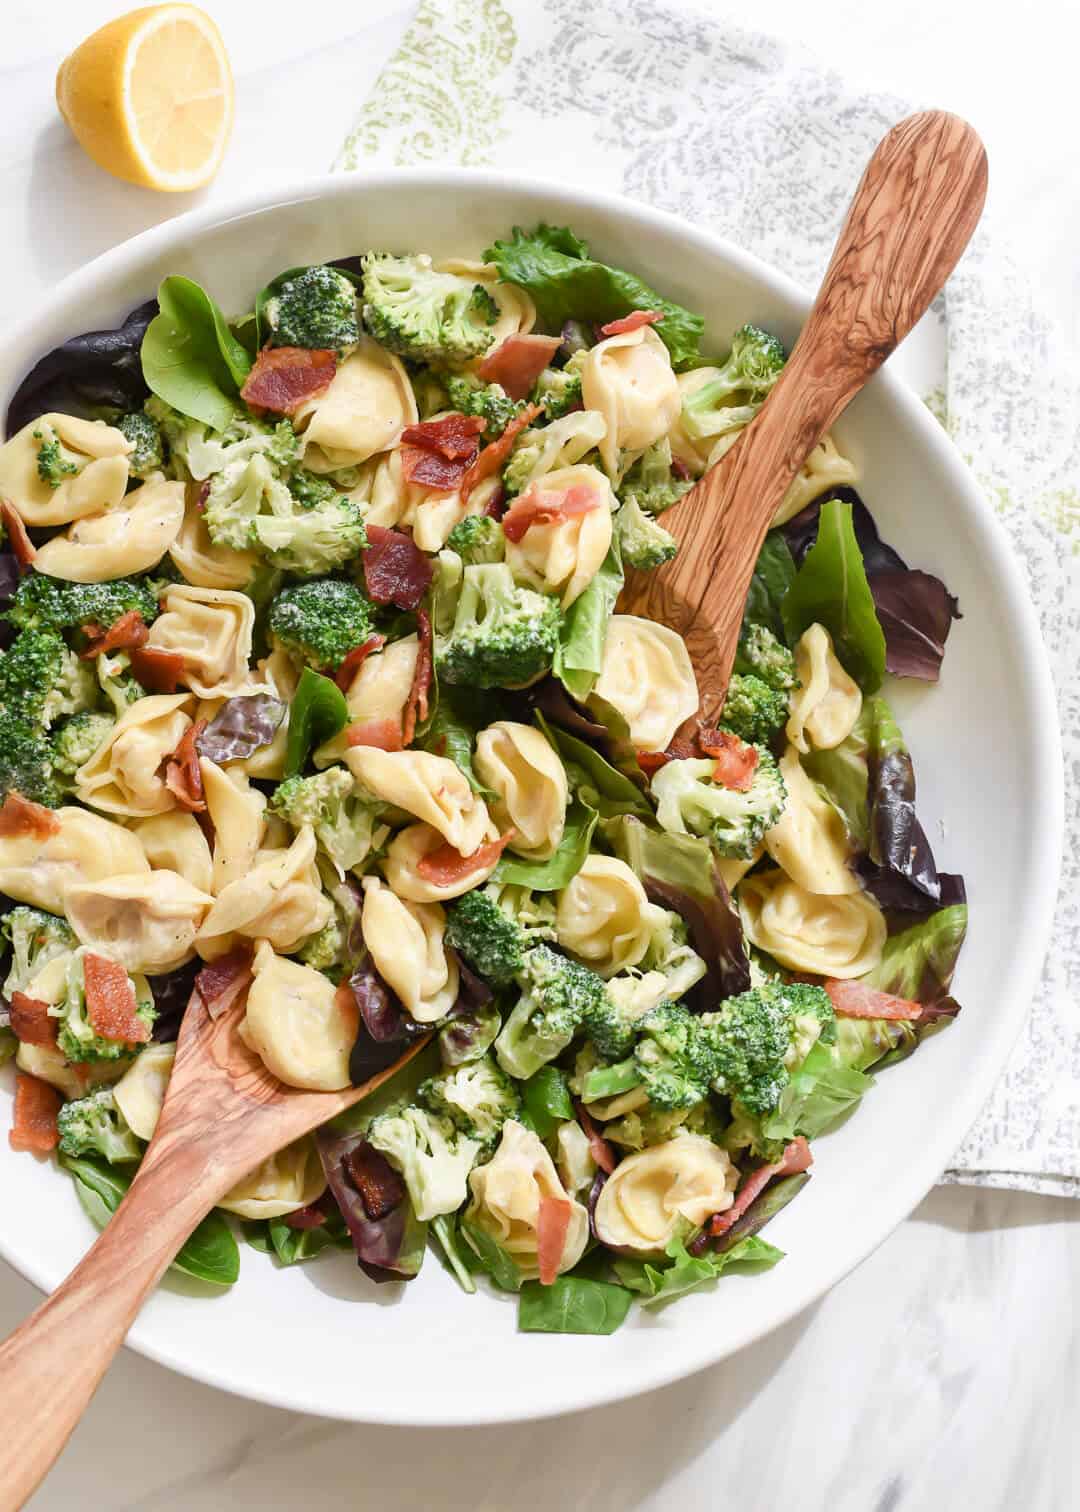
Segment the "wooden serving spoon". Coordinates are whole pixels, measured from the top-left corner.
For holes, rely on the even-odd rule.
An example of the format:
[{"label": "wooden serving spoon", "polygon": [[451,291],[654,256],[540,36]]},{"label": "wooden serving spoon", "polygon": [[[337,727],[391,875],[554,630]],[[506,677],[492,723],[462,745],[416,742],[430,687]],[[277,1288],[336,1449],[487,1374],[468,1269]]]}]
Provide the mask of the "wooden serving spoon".
[{"label": "wooden serving spoon", "polygon": [[684,637],[696,673],[700,700],[698,716],[681,733],[717,724],[735,657],[744,604],[759,551],[784,493],[828,428],[929,307],[964,250],[981,214],[987,187],[986,151],[972,126],[950,114],[934,111],[913,115],[892,128],[875,150],[854,196],[815,303],[777,383],[755,418],[728,452],[663,519],[679,543],[679,556],[653,574],[630,573],[618,609],[670,625]]},{"label": "wooden serving spoon", "polygon": [[288,1088],[271,1075],[237,1033],[243,1010],[239,1004],[213,1019],[196,992],[183,1015],[176,1056],[157,1128],[125,1197],[96,1243],[56,1291],[0,1346],[0,1401],[7,1406],[0,1450],[0,1512],[14,1512],[30,1496],[62,1450],[143,1303],[196,1225],[243,1176],[272,1154],[364,1098],[415,1055],[431,1038],[424,1035],[391,1067],[359,1086],[333,1092],[306,1092]]}]

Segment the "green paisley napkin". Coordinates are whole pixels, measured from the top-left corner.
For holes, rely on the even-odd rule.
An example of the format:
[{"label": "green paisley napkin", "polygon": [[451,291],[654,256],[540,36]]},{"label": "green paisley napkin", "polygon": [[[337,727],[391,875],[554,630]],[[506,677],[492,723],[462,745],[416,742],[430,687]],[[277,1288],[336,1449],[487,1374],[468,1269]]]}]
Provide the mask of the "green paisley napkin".
[{"label": "green paisley napkin", "polygon": [[[804,50],[721,24],[700,13],[633,0],[424,0],[402,45],[383,73],[337,158],[338,170],[435,162],[498,167],[617,190],[712,228],[813,288],[824,271],[850,192],[877,140],[913,106],[896,98],[860,93]],[[936,309],[938,316],[902,363],[977,475],[1027,573],[1052,661],[1062,714],[1067,771],[1080,771],[1080,464],[1080,380],[1069,364],[1059,332],[1039,313],[1030,286],[993,234],[991,212]],[[1080,1196],[1080,1097],[1073,1067],[1080,1064],[1080,1028],[1076,984],[1080,969],[1080,812],[1075,791],[1070,798],[1064,877],[1049,958],[1025,1032],[998,1088],[943,1179]]]}]

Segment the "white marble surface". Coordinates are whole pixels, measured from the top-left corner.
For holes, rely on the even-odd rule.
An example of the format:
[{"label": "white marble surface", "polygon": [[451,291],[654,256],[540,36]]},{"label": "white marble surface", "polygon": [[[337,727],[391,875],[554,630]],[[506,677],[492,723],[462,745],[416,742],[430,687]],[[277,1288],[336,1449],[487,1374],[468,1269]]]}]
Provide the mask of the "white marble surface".
[{"label": "white marble surface", "polygon": [[[939,1188],[864,1266],[804,1317],[721,1367],[627,1405],[532,1427],[420,1433],[339,1425],[232,1399],[125,1352],[115,1364],[58,1467],[31,1504],[39,1512],[209,1512],[277,1508],[501,1509],[707,1509],[733,1496],[743,1512],[917,1512],[964,1507],[984,1512],[1055,1512],[1077,1504],[1080,1326],[1073,1297],[1080,1266],[1080,1204],[1010,1193]],[[988,141],[995,187],[1036,277],[1053,292],[1072,338],[1080,342],[1074,61],[1080,32],[1074,0],[1030,0],[1020,11],[975,0],[814,0],[758,0],[751,13],[731,0],[698,0],[698,8],[811,43],[853,79],[969,115]],[[107,0],[9,1],[0,14],[0,311],[13,314],[86,258],[189,205],[112,182],[85,161],[54,113],[51,82],[59,58],[95,25],[124,8]],[[323,170],[412,9],[407,0],[328,0],[309,10],[278,0],[205,0],[225,32],[237,75],[238,107],[234,143],[219,179],[198,201]],[[0,1263],[0,1336],[37,1303],[34,1289]],[[308,106],[312,124],[282,129],[282,119],[302,120]]]}]

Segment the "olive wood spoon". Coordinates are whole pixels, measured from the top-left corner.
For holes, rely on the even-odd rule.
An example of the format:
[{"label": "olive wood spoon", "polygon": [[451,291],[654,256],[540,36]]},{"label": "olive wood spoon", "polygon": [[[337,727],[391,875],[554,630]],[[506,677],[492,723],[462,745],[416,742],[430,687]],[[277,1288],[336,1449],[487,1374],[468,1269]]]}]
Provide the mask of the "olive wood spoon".
[{"label": "olive wood spoon", "polygon": [[651,574],[630,572],[618,609],[672,626],[683,636],[698,680],[699,713],[682,728],[684,736],[717,724],[735,656],[745,600],[758,554],[783,495],[825,432],[926,311],[964,251],[981,213],[988,182],[984,147],[972,126],[951,114],[933,110],[906,118],[888,132],[873,154],[856,191],[813,308],[772,392],[737,442],[663,519],[680,546],[676,559]]},{"label": "olive wood spoon", "polygon": [[430,1037],[418,1040],[395,1064],[361,1085],[334,1092],[308,1092],[288,1088],[271,1075],[237,1033],[243,1010],[239,1003],[213,1019],[196,992],[185,1013],[179,1035],[177,1053],[157,1128],[125,1197],[94,1245],[54,1293],[0,1346],[0,1399],[7,1407],[0,1451],[0,1510],[10,1512],[22,1506],[56,1460],[143,1303],[196,1225],[243,1176],[267,1157],[364,1098],[420,1050]]}]

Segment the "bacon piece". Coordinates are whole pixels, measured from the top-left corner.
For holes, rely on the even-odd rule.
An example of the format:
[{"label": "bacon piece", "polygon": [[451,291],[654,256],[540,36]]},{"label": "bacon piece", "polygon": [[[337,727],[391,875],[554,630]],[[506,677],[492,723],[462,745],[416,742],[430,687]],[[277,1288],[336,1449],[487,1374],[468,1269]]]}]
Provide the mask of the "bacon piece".
[{"label": "bacon piece", "polygon": [[499,521],[504,513],[505,499],[505,489],[501,482],[491,494],[485,506],[484,515]]},{"label": "bacon piece", "polygon": [[719,730],[703,730],[699,732],[698,741],[704,753],[715,758],[712,781],[738,792],[749,791],[759,759],[757,751],[733,734]]},{"label": "bacon piece", "polygon": [[[437,491],[452,492],[458,488],[470,463],[466,460],[450,460],[438,453],[413,446],[403,445],[401,449],[402,474],[407,482],[419,484]],[[478,450],[474,448],[472,454],[474,458]]]},{"label": "bacon piece", "polygon": [[636,759],[639,767],[649,778],[672,759],[666,751],[636,751]]},{"label": "bacon piece", "polygon": [[637,309],[624,316],[602,325],[599,329],[600,336],[607,337],[631,332],[645,326],[655,325],[664,319],[664,312],[659,310],[643,310]]},{"label": "bacon piece", "polygon": [[365,582],[369,598],[381,605],[392,604],[403,610],[415,610],[421,602],[432,580],[433,570],[430,562],[409,536],[388,528],[367,525],[368,546],[362,557]]},{"label": "bacon piece", "polygon": [[539,1278],[541,1285],[552,1285],[557,1278],[572,1214],[571,1203],[566,1199],[543,1195],[540,1200],[537,1228]]},{"label": "bacon piece", "polygon": [[181,739],[172,757],[167,760],[164,780],[166,786],[181,807],[192,813],[205,811],[207,806],[204,794],[197,744],[207,724],[207,720],[197,720],[187,730]]},{"label": "bacon piece", "polygon": [[386,637],[380,634],[373,634],[360,645],[349,651],[333,674],[333,680],[342,691],[346,691],[359,670],[369,655],[382,649],[386,642]]},{"label": "bacon piece", "polygon": [[139,610],[133,609],[123,614],[106,630],[96,622],[88,622],[82,627],[89,639],[88,647],[81,653],[82,659],[93,659],[103,654],[123,649],[130,650],[144,646],[150,632]]},{"label": "bacon piece", "polygon": [[150,1026],[137,1016],[135,990],[126,972],[120,964],[89,951],[84,958],[84,978],[87,1015],[94,1032],[108,1039],[134,1044],[147,1043],[150,1038]]},{"label": "bacon piece", "polygon": [[547,367],[559,346],[562,338],[529,333],[509,335],[476,368],[477,375],[486,383],[498,383],[512,400],[519,401],[527,397],[540,373]]},{"label": "bacon piece", "polygon": [[428,696],[433,674],[433,644],[431,621],[425,610],[419,608],[417,615],[419,649],[412,682],[403,715],[402,728],[402,746],[408,748],[414,737],[417,723],[427,719],[429,709]]},{"label": "bacon piece", "polygon": [[336,373],[337,359],[335,351],[292,347],[265,347],[260,352],[240,391],[240,397],[253,408],[266,409],[279,414],[291,414],[304,402],[321,394],[329,387]]},{"label": "bacon piece", "polygon": [[20,574],[28,572],[36,556],[36,549],[29,537],[25,524],[12,502],[5,498],[0,497],[0,517],[10,543]]},{"label": "bacon piece", "polygon": [[13,1126],[9,1133],[9,1144],[13,1150],[46,1153],[56,1147],[59,1141],[57,1117],[61,1103],[61,1096],[55,1088],[37,1077],[17,1070],[13,1114]]},{"label": "bacon piece", "polygon": [[298,1230],[308,1230],[323,1226],[327,1220],[327,1216],[316,1204],[311,1204],[283,1215],[283,1220],[288,1227]]},{"label": "bacon piece", "polygon": [[400,751],[404,749],[401,724],[390,718],[374,720],[348,725],[344,731],[347,747],[366,746],[388,751]]},{"label": "bacon piece", "polygon": [[212,1019],[216,1019],[228,1010],[247,990],[252,980],[252,953],[250,945],[236,946],[226,954],[203,966],[195,977],[195,988]]},{"label": "bacon piece", "polygon": [[24,798],[17,790],[10,789],[0,807],[0,837],[15,837],[31,835],[43,841],[60,831],[60,822],[53,810]]},{"label": "bacon piece", "polygon": [[18,991],[13,991],[10,1000],[10,1027],[21,1042],[44,1047],[56,1046],[57,1041],[58,1021],[49,1014],[48,1004]]},{"label": "bacon piece", "polygon": [[359,1193],[366,1216],[373,1222],[385,1217],[402,1203],[407,1192],[400,1175],[382,1154],[366,1141],[347,1151],[344,1157],[344,1165],[351,1182]]},{"label": "bacon piece", "polygon": [[130,664],[132,673],[144,687],[155,693],[174,693],[185,674],[185,663],[182,654],[144,645],[130,652]]},{"label": "bacon piece", "polygon": [[512,828],[502,837],[484,844],[468,856],[461,855],[455,848],[448,844],[443,845],[423,856],[417,864],[417,872],[425,880],[440,888],[455,884],[475,872],[491,868],[516,833]]},{"label": "bacon piece", "polygon": [[690,481],[692,475],[689,468],[685,462],[676,457],[672,459],[671,466],[671,471],[673,476],[680,481]]},{"label": "bacon piece", "polygon": [[575,1099],[574,1106],[577,1120],[588,1140],[593,1159],[601,1171],[609,1176],[615,1169],[617,1160],[613,1146],[600,1133],[596,1124],[582,1103]]},{"label": "bacon piece", "polygon": [[474,488],[486,478],[501,470],[518,434],[542,413],[542,405],[530,404],[508,424],[498,439],[484,447],[461,480],[460,496],[463,503],[467,500]]},{"label": "bacon piece", "polygon": [[449,460],[471,459],[477,453],[479,436],[485,428],[485,421],[480,416],[468,416],[458,412],[453,412],[437,420],[428,421],[408,426],[401,433],[401,444],[439,454]]},{"label": "bacon piece", "polygon": [[830,979],[823,984],[837,1016],[858,1019],[915,1020],[923,1016],[924,1007],[921,1003],[874,989],[858,981]]},{"label": "bacon piece", "polygon": [[587,514],[601,505],[600,497],[591,487],[578,484],[562,492],[544,492],[535,484],[516,499],[501,521],[507,541],[518,543],[533,525],[557,523]]},{"label": "bacon piece", "polygon": [[715,1214],[709,1222],[709,1233],[714,1237],[723,1236],[746,1211],[754,1200],[775,1177],[798,1174],[808,1169],[813,1162],[813,1157],[806,1139],[800,1135],[787,1146],[780,1161],[770,1165],[760,1166],[749,1174],[738,1189],[732,1206],[721,1213]]}]

